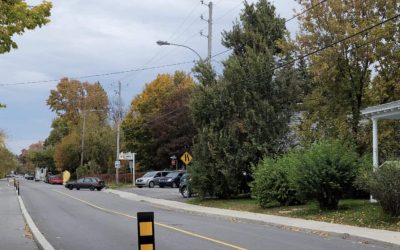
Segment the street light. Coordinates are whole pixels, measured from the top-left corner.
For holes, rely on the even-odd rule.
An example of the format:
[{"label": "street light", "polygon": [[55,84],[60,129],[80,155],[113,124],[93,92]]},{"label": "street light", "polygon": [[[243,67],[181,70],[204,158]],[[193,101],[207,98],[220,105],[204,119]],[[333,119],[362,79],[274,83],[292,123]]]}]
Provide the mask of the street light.
[{"label": "street light", "polygon": [[84,110],[83,113],[83,119],[82,130],[81,147],[81,157],[80,166],[83,166],[84,148],[84,141],[85,135],[86,119],[87,112],[105,112],[105,110],[95,110],[91,109],[93,110]]},{"label": "street light", "polygon": [[160,41],[155,42],[160,46],[169,45],[183,47],[188,49],[195,53],[199,58],[201,60],[203,60],[199,53],[190,47],[185,45],[177,44],[159,40]]}]

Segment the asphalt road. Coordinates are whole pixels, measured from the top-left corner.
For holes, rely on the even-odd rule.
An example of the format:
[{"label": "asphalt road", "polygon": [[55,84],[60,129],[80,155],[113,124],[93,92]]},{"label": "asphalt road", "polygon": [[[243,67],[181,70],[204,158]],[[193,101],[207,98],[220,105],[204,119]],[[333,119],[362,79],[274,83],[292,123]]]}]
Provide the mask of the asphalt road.
[{"label": "asphalt road", "polygon": [[273,249],[350,249],[386,249],[381,246],[360,243],[335,237],[326,237],[315,234],[291,231],[272,226],[240,221],[233,221],[221,218],[176,211],[159,207],[142,202],[136,202],[123,199],[118,196],[102,192],[85,190],[68,190],[62,186],[54,186],[39,182],[24,181],[21,185],[21,194],[28,211],[40,230],[55,249],[69,250],[78,249],[114,250],[121,249],[137,249],[137,226],[135,217],[137,212],[154,211],[156,223],[155,227],[156,249],[168,250],[227,249],[258,249],[262,250]]}]

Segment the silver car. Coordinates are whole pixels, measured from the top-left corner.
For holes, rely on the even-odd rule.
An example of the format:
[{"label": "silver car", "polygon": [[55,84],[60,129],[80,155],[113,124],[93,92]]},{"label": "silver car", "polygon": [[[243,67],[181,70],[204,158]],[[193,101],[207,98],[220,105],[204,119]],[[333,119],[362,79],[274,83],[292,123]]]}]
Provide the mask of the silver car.
[{"label": "silver car", "polygon": [[153,188],[155,185],[159,185],[159,180],[160,178],[165,176],[172,171],[151,171],[149,172],[148,172],[140,178],[136,179],[136,186],[140,188],[142,187],[146,187]]}]

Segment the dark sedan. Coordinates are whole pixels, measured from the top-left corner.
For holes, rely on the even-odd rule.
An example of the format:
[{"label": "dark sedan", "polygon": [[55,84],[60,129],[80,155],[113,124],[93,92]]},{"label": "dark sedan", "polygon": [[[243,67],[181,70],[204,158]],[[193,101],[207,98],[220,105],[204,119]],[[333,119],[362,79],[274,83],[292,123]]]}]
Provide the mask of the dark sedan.
[{"label": "dark sedan", "polygon": [[67,188],[71,190],[75,188],[78,190],[83,189],[89,189],[93,192],[96,188],[99,191],[105,187],[105,183],[100,178],[94,177],[85,177],[80,179],[79,179],[76,181],[71,181],[66,183],[65,186]]},{"label": "dark sedan", "polygon": [[181,178],[184,173],[185,172],[181,172],[175,171],[173,172],[171,172],[167,175],[166,176],[159,179],[159,187],[162,188],[166,186],[173,187],[171,188],[175,188],[179,187],[180,182]]}]

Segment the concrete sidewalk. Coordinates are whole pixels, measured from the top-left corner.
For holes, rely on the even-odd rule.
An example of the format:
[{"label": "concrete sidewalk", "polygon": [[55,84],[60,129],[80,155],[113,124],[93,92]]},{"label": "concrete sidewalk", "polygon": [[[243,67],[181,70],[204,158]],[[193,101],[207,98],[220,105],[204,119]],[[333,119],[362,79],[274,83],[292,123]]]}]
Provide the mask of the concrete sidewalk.
[{"label": "concrete sidewalk", "polygon": [[352,226],[337,224],[301,219],[270,215],[255,213],[215,208],[193,205],[175,201],[153,198],[142,196],[129,192],[108,189],[103,192],[106,192],[118,195],[123,198],[135,201],[142,201],[175,209],[210,215],[229,217],[244,220],[255,221],[275,226],[284,227],[295,230],[310,231],[316,233],[320,232],[344,238],[353,238],[365,241],[372,241],[387,244],[396,249],[400,249],[400,232],[374,229]]},{"label": "concrete sidewalk", "polygon": [[0,182],[0,239],[1,249],[16,249],[20,250],[31,249],[38,249],[30,234],[23,217],[18,200],[18,198],[12,183],[8,183],[7,179],[2,179]]}]

